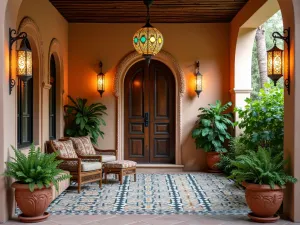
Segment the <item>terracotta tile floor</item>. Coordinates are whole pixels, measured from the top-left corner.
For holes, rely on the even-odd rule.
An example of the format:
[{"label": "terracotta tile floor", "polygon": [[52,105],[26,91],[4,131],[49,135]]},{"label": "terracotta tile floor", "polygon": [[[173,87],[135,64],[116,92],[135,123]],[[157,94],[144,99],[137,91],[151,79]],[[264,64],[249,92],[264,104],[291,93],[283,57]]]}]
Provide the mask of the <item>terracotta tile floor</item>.
[{"label": "terracotta tile floor", "polygon": [[[252,225],[259,224],[261,223],[255,223],[248,220],[247,216],[214,216],[192,215],[113,215],[77,216],[67,215],[65,216],[50,216],[47,221],[40,223],[34,225],[38,225],[100,225],[242,225],[246,224]],[[271,224],[277,225],[300,224],[300,223],[293,223],[285,220],[281,220],[277,222]],[[22,224],[16,220],[12,220],[4,224],[11,225]]]}]

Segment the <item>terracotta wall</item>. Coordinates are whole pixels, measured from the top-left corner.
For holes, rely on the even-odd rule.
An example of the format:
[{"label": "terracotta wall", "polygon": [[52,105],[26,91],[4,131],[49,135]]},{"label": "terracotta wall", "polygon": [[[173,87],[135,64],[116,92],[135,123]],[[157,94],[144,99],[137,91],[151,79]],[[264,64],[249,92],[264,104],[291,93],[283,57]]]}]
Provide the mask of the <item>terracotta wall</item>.
[{"label": "terracotta wall", "polygon": [[[183,99],[182,144],[182,160],[186,170],[203,170],[205,167],[205,158],[203,152],[196,150],[194,142],[191,136],[191,132],[195,123],[199,107],[212,103],[219,99],[227,101],[229,97],[229,24],[154,24],[164,35],[165,43],[163,49],[170,53],[175,57],[182,68],[185,74],[187,89]],[[108,106],[108,116],[105,117],[108,125],[104,128],[105,136],[105,140],[99,139],[99,145],[103,148],[116,148],[116,99],[113,94],[113,84],[114,74],[119,61],[127,54],[133,50],[132,41],[132,37],[136,30],[142,26],[142,24],[69,24],[69,94],[74,97],[82,97],[87,98],[92,102],[100,101]],[[201,72],[204,76],[204,89],[198,99],[194,91],[194,64],[196,60],[200,60],[201,67],[200,68]],[[98,66],[99,59],[103,61],[103,70],[106,74],[106,89],[102,99],[96,89],[96,75],[99,71]]]}]

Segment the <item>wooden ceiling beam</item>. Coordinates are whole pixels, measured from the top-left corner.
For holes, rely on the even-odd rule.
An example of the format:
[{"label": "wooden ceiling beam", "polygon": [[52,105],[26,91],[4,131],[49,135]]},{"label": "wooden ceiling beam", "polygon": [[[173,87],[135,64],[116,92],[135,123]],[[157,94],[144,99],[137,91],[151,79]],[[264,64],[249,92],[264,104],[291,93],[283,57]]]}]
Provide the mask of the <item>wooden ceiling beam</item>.
[{"label": "wooden ceiling beam", "polygon": [[[155,0],[150,10],[151,20],[152,22],[161,23],[185,23],[189,22],[194,23],[223,22],[230,22],[240,9],[246,4],[248,0]],[[72,0],[49,0],[66,19],[70,22],[101,23],[139,23],[145,21],[146,13],[146,8],[142,0]]]}]

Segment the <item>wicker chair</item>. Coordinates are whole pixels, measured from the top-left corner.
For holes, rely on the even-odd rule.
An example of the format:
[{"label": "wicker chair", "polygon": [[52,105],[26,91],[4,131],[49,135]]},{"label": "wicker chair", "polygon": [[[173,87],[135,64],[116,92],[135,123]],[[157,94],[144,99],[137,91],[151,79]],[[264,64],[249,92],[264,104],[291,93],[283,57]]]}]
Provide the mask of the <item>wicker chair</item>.
[{"label": "wicker chair", "polygon": [[[46,152],[48,153],[57,152],[58,154],[57,158],[63,161],[59,166],[61,169],[69,171],[72,176],[71,180],[74,180],[78,185],[78,193],[80,193],[82,184],[98,181],[99,181],[99,187],[102,188],[102,168],[98,169],[93,169],[93,162],[101,162],[103,158],[99,155],[79,156],[76,158],[69,158],[60,156],[58,151],[56,149],[53,144],[53,141],[47,141],[46,144]],[[59,139],[59,141],[68,141],[65,139]]]}]

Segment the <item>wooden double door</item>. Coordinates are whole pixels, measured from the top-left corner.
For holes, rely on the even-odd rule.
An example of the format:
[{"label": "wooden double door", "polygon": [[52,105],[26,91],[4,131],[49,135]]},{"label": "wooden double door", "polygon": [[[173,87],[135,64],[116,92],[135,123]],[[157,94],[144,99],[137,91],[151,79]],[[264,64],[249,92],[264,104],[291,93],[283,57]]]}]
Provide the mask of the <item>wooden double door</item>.
[{"label": "wooden double door", "polygon": [[124,103],[125,139],[124,147],[125,159],[132,160],[141,163],[175,163],[175,82],[174,77],[171,71],[167,66],[160,62],[152,59],[149,67],[144,60],[133,65],[126,74],[124,85],[124,92],[125,96]]}]

